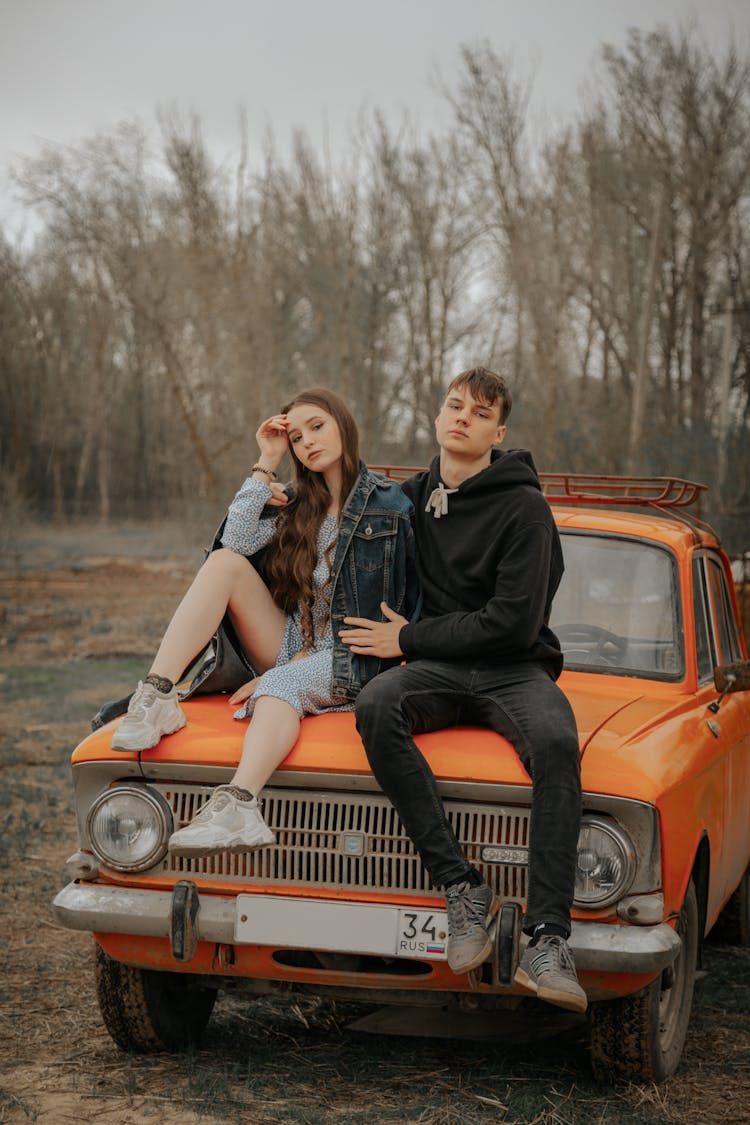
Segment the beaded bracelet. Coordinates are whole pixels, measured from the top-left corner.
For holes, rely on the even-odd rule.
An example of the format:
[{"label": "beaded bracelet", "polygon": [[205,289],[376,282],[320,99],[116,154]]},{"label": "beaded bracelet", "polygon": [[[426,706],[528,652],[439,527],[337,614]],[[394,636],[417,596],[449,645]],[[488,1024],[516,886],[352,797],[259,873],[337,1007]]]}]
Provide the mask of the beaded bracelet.
[{"label": "beaded bracelet", "polygon": [[277,476],[276,472],[270,469],[259,464],[255,464],[252,468],[251,472],[260,472],[268,476],[272,480],[276,480]]}]

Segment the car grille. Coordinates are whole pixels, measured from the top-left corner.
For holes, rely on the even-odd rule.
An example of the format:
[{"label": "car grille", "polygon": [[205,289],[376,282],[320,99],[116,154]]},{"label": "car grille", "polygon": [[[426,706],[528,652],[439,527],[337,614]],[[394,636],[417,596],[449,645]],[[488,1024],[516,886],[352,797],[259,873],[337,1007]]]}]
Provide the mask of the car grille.
[{"label": "car grille", "polygon": [[[434,888],[390,801],[378,794],[347,794],[266,788],[261,799],[264,818],[276,835],[276,845],[236,855],[225,853],[198,859],[167,856],[159,867],[162,872],[248,884],[277,884],[323,888],[355,889],[387,893],[430,893]],[[500,897],[525,902],[527,890],[527,861],[530,809],[445,800],[447,816],[469,862],[477,867]],[[189,822],[199,812],[213,791],[208,787],[155,784],[172,809],[176,829]],[[484,862],[481,852],[490,846],[503,859],[512,848],[512,862]]]}]

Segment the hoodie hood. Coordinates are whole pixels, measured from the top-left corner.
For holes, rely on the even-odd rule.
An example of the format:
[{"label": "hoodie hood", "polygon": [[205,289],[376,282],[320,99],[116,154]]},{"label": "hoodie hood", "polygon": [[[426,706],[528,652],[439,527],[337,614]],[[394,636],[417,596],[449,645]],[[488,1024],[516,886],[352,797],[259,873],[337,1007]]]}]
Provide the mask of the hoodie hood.
[{"label": "hoodie hood", "polygon": [[[496,493],[497,489],[523,485],[530,486],[541,492],[541,486],[531,452],[525,449],[506,450],[492,449],[490,466],[462,482],[459,488],[462,493],[474,496],[484,493]],[[438,487],[441,482],[440,469],[440,454],[432,459],[427,476],[431,488]]]}]

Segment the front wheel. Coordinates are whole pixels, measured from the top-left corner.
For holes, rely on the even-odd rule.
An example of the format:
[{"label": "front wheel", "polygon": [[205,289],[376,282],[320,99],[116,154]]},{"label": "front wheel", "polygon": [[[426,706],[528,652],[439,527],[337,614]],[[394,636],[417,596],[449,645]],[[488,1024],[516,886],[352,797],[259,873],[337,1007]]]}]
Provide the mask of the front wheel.
[{"label": "front wheel", "polygon": [[699,941],[699,914],[695,887],[690,880],[676,928],[681,940],[681,949],[672,965],[647,987],[634,995],[615,1000],[593,1003],[590,1008],[589,1025],[592,1066],[597,1077],[607,1078],[615,1076],[638,1082],[660,1082],[673,1074],[679,1063],[687,1033],[692,1002]]},{"label": "front wheel", "polygon": [[102,1017],[109,1034],[118,1046],[127,1051],[143,1053],[182,1049],[197,1042],[208,1023],[217,995],[216,989],[200,987],[200,978],[186,974],[143,969],[113,960],[97,944],[95,969],[96,991]]}]

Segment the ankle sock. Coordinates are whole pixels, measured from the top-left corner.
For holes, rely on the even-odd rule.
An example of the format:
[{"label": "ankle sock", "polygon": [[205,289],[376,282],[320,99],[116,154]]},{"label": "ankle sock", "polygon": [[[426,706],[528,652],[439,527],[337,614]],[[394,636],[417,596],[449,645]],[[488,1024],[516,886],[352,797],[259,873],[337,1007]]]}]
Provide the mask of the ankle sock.
[{"label": "ankle sock", "polygon": [[555,923],[544,922],[536,925],[531,933],[530,947],[536,945],[540,938],[544,937],[557,936],[567,940],[568,936],[568,932],[561,926]]},{"label": "ankle sock", "polygon": [[446,888],[453,885],[466,882],[471,886],[480,886],[484,881],[478,871],[472,867],[466,872],[445,882],[444,887]]},{"label": "ankle sock", "polygon": [[241,787],[234,785],[224,785],[219,787],[222,791],[227,792],[240,801],[249,802],[255,799],[253,794],[249,791]]},{"label": "ankle sock", "polygon": [[157,691],[163,694],[169,694],[172,690],[174,686],[173,682],[170,679],[151,673],[145,677],[145,683],[148,683],[155,687]]}]

